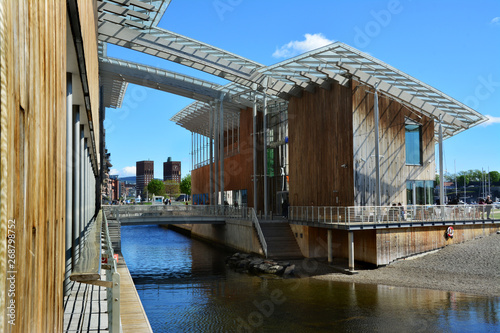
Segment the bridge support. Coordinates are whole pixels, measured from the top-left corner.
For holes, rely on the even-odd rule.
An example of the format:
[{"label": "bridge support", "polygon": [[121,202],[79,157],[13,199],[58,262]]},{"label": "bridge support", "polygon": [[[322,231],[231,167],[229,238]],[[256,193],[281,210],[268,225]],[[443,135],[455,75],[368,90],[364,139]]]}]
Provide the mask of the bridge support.
[{"label": "bridge support", "polygon": [[328,256],[328,262],[331,263],[332,263],[333,259],[332,248],[332,231],[333,230],[329,229],[327,231],[327,244],[328,250],[327,248]]}]

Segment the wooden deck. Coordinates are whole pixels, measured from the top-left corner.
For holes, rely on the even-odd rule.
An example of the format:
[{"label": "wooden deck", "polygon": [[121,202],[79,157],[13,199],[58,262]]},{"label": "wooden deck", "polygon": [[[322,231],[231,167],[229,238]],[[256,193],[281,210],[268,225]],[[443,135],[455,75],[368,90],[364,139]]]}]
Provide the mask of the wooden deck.
[{"label": "wooden deck", "polygon": [[[108,320],[106,294],[106,288],[104,287],[86,284],[78,282],[72,282],[72,286],[68,295],[64,297],[64,319],[63,332],[67,333],[76,332],[109,332],[108,325]],[[105,280],[105,271],[101,271],[101,278]]]},{"label": "wooden deck", "polygon": [[[69,295],[64,297],[64,332],[109,332],[108,325],[108,318],[106,294],[106,288],[77,282],[73,282]],[[118,266],[118,271],[120,275],[120,306],[122,330],[123,333],[151,333],[153,332],[143,307],[128,269],[122,256],[120,254]],[[105,271],[101,270],[101,279],[105,280]]]},{"label": "wooden deck", "polygon": [[121,295],[120,304],[121,320],[123,333],[131,332],[132,333],[153,332],[137,292],[131,276],[124,260],[120,253],[119,255],[118,272],[120,275],[121,288],[120,297]]}]

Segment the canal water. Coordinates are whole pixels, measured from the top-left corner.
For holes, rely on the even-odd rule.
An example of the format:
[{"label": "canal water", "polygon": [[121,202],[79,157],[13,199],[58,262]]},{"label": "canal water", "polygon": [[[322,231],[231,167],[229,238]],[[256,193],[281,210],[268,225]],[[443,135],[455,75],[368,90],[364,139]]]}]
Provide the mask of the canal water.
[{"label": "canal water", "polygon": [[225,266],[224,260],[230,253],[172,231],[156,226],[127,226],[121,228],[123,254],[154,332],[381,332],[500,332],[500,299],[470,296],[458,293],[407,288],[322,281],[310,278],[296,279],[270,279],[233,272]]}]

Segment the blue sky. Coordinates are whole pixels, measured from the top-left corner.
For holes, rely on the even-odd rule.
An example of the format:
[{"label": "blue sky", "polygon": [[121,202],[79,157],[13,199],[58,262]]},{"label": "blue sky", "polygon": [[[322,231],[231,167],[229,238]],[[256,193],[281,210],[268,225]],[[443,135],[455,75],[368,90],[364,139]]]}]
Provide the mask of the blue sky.
[{"label": "blue sky", "polygon": [[[339,41],[357,48],[440,90],[490,118],[490,122],[465,131],[444,142],[445,169],[450,172],[473,169],[500,170],[500,0],[482,1],[377,0],[369,1],[341,0],[306,1],[282,0],[267,1],[261,0],[173,0],[158,26],[218,47],[266,65],[270,65],[333,41]],[[163,163],[169,157],[182,162],[182,177],[191,170],[191,133],[168,120],[193,100],[155,90],[129,84],[121,109],[106,109],[107,147],[111,155],[113,173],[123,176],[135,175],[135,161],[150,159],[155,162],[155,177],[162,178]],[[165,60],[109,44],[107,55],[183,73],[221,84],[227,81]]]}]

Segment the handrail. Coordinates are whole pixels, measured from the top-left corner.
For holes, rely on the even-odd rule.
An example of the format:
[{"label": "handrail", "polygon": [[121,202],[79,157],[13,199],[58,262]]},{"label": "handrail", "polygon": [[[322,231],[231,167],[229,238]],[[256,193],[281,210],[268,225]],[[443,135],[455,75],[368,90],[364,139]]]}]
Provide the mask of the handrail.
[{"label": "handrail", "polygon": [[259,238],[265,257],[267,258],[268,253],[267,244],[267,243],[264,236],[254,209],[252,208],[250,208],[251,212],[251,218],[254,226],[257,231]]},{"label": "handrail", "polygon": [[96,281],[100,281],[101,263],[101,250],[102,248],[100,231],[102,223],[102,218],[98,215],[91,223],[88,233],[88,235],[82,247],[79,259],[73,268],[69,280],[78,282],[91,284]]},{"label": "handrail", "polygon": [[[104,210],[100,210],[89,229],[89,234],[84,244],[81,255],[70,276],[70,280],[82,283],[100,286],[107,288],[108,318],[108,322],[109,332],[116,333],[120,333],[120,275],[117,270],[117,265],[112,246],[107,223],[106,216]],[[106,270],[106,280],[101,280],[101,269]]]},{"label": "handrail", "polygon": [[101,211],[103,225],[103,229],[105,245],[104,247],[105,251],[104,255],[107,259],[107,265],[102,265],[107,269],[106,276],[107,281],[112,281],[112,286],[107,288],[108,321],[109,332],[114,333],[119,333],[121,328],[120,309],[120,275],[117,270],[117,261],[114,254],[107,221],[104,210]]},{"label": "handrail", "polygon": [[315,223],[347,225],[394,223],[410,222],[463,221],[485,221],[489,216],[493,221],[493,205],[409,205],[407,206],[351,206],[347,207],[333,206],[289,206],[289,220],[294,221],[315,222]]}]

